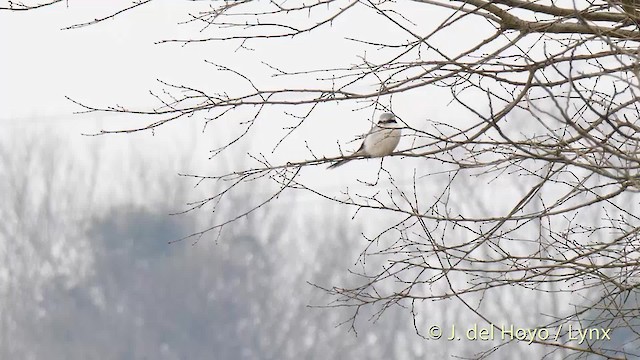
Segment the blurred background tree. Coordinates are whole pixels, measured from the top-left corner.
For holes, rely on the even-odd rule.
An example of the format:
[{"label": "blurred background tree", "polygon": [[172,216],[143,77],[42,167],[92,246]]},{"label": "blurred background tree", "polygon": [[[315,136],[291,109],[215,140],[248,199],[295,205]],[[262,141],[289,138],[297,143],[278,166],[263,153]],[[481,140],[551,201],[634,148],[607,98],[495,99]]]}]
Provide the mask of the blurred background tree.
[{"label": "blurred background tree", "polygon": [[[239,246],[259,236],[239,233],[248,220],[265,212],[275,220],[274,206],[293,194],[305,194],[351,211],[363,222],[362,237],[352,278],[340,281],[313,281],[333,299],[328,305],[353,309],[347,324],[357,331],[357,320],[364,314],[379,314],[404,308],[417,335],[423,336],[431,324],[460,321],[495,326],[510,324],[525,328],[611,327],[615,342],[577,343],[565,332],[554,340],[488,341],[466,356],[480,357],[536,349],[561,356],[623,358],[638,356],[637,323],[627,320],[637,315],[638,230],[637,202],[639,157],[637,92],[639,87],[638,44],[640,38],[634,2],[481,0],[453,1],[425,0],[401,2],[385,1],[328,0],[324,1],[209,1],[190,4],[183,23],[189,36],[163,39],[158,43],[200,47],[215,54],[231,47],[251,60],[247,65],[207,61],[216,79],[202,86],[165,81],[151,93],[157,103],[146,107],[89,103],[81,98],[69,98],[89,114],[123,114],[138,121],[129,127],[101,130],[97,134],[153,132],[179,120],[195,118],[214,133],[223,129],[237,132],[210,152],[215,161],[233,153],[231,165],[212,175],[184,174],[202,186],[212,183],[211,190],[185,210],[214,210],[216,215],[185,239],[196,242],[204,235],[236,239]],[[372,120],[379,111],[394,111],[404,123],[404,136],[397,154],[354,177],[344,172],[328,174],[323,166],[343,156],[319,155],[319,133],[304,131],[315,123],[328,130],[329,142],[342,138],[348,112]],[[65,30],[79,29],[131,14],[155,3],[150,0],[130,3],[99,18],[70,25]],[[247,253],[273,279],[275,266],[259,254],[275,251],[255,245]],[[237,144],[256,137],[272,141],[240,160],[245,151]],[[59,5],[55,2],[35,4],[8,2],[1,9],[17,11]],[[434,306],[439,317],[445,308],[467,316],[434,320]],[[317,181],[338,178],[340,191]],[[314,233],[329,237],[336,227],[324,226]],[[346,235],[337,234],[341,244],[353,244]],[[262,229],[259,238],[268,240],[270,232]],[[319,269],[326,275],[336,267]],[[340,146],[331,152],[344,154]]]}]

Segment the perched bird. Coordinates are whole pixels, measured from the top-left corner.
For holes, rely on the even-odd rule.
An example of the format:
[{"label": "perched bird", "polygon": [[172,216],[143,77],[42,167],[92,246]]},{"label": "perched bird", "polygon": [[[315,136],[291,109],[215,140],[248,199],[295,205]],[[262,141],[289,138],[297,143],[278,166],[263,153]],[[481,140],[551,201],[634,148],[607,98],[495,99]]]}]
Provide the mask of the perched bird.
[{"label": "perched bird", "polygon": [[[375,157],[382,157],[391,154],[399,143],[401,134],[401,130],[395,116],[391,113],[382,113],[378,122],[365,137],[361,147],[355,153],[350,156],[355,157],[360,156]],[[344,164],[349,161],[354,160],[350,158],[338,161],[327,168],[335,168]]]}]

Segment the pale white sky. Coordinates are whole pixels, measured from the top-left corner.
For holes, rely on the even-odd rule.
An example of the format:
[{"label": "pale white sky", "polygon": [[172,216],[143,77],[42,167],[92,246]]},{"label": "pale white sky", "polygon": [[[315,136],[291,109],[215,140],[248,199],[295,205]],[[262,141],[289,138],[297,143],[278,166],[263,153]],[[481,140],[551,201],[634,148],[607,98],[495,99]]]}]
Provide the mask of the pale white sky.
[{"label": "pale white sky", "polygon": [[[143,138],[152,141],[149,147],[161,151],[158,141],[171,142],[179,133],[190,138],[202,128],[202,115],[193,119],[185,119],[158,129],[152,139],[149,134],[121,135],[87,139],[79,135],[102,129],[114,129],[140,126],[145,119],[128,116],[114,116],[107,114],[71,115],[80,108],[64,98],[68,96],[94,106],[117,105],[146,108],[158,104],[148,91],[160,93],[162,88],[157,79],[177,84],[182,84],[213,92],[224,90],[233,95],[247,87],[234,78],[216,71],[205,60],[232,67],[246,74],[264,87],[291,86],[305,88],[304,79],[271,78],[262,61],[294,71],[353,64],[359,61],[358,56],[376,57],[371,48],[344,39],[345,35],[372,41],[397,41],[407,36],[399,33],[391,23],[381,21],[369,12],[360,11],[335,21],[331,27],[287,41],[252,42],[247,45],[256,51],[238,50],[239,41],[213,42],[181,46],[177,44],[154,44],[162,39],[181,39],[215,36],[211,31],[200,33],[197,26],[177,24],[186,19],[188,11],[196,11],[201,4],[188,2],[156,1],[99,24],[74,30],[60,30],[67,26],[105,15],[129,2],[123,0],[99,3],[71,2],[69,7],[59,6],[28,12],[0,12],[0,32],[12,35],[0,37],[0,48],[6,56],[0,57],[0,116],[3,126],[16,131],[27,123],[47,124],[72,142],[81,142],[91,147],[91,142],[117,143],[119,148],[126,141],[139,143]],[[267,119],[256,126],[248,139],[226,155],[250,161],[244,155],[247,151],[263,153],[275,162],[299,161],[311,157],[305,146],[306,141],[317,156],[337,156],[338,152],[336,141],[341,141],[343,151],[355,150],[360,144],[349,141],[368,130],[373,113],[369,110],[353,111],[361,106],[356,103],[337,105],[332,104],[322,107],[272,153],[272,149],[294,121],[283,114],[284,108],[267,110]],[[440,90],[435,88],[433,93],[394,97],[393,110],[405,121],[415,124],[425,117],[435,118],[447,110],[444,101],[432,97]],[[312,179],[322,179],[331,186],[344,184],[344,174],[353,180],[353,172],[377,171],[376,161],[366,161],[335,171],[327,178],[324,166],[308,170]],[[206,145],[202,152],[203,165],[208,164],[206,147],[217,139],[228,138],[239,131],[237,126],[208,127],[199,142]],[[414,7],[412,15],[418,18],[427,14],[423,6],[405,5]],[[242,112],[230,117],[230,121],[242,120]],[[462,37],[457,45],[465,45]],[[301,17],[300,24],[307,20]]]},{"label": "pale white sky", "polygon": [[[184,118],[158,128],[152,137],[151,132],[93,137],[81,136],[102,129],[120,129],[140,126],[146,123],[144,118],[127,115],[95,114],[73,115],[80,108],[67,100],[65,95],[94,106],[119,106],[148,109],[159,104],[148,92],[161,93],[163,88],[157,79],[210,92],[226,92],[233,95],[247,90],[247,84],[228,74],[217,71],[206,60],[233,68],[249,77],[263,88],[293,88],[320,87],[313,82],[317,75],[290,78],[270,76],[271,71],[262,61],[292,72],[356,64],[362,55],[372,62],[386,55],[375,51],[379,48],[350,41],[346,37],[385,43],[402,43],[411,37],[392,23],[362,8],[336,20],[332,25],[292,39],[248,42],[247,46],[254,50],[239,49],[240,41],[220,41],[182,45],[173,43],[156,44],[163,39],[205,38],[219,35],[213,30],[201,32],[198,26],[177,24],[188,18],[187,13],[209,8],[197,2],[156,1],[95,25],[68,31],[62,28],[109,14],[129,1],[98,2],[71,2],[69,7],[59,6],[21,13],[0,12],[0,33],[12,35],[0,37],[0,48],[6,56],[0,57],[0,125],[11,132],[22,132],[30,128],[47,128],[83,153],[86,148],[100,147],[107,160],[118,166],[130,160],[133,148],[150,159],[166,159],[169,154],[179,153],[191,159],[189,164],[176,163],[166,170],[168,176],[186,172],[204,175],[212,175],[259,165],[246,154],[263,154],[274,164],[311,159],[307,144],[316,156],[338,156],[338,141],[345,153],[357,149],[360,142],[351,140],[369,129],[371,119],[377,115],[355,102],[323,105],[272,152],[279,140],[297,120],[285,115],[285,110],[303,114],[307,109],[281,108],[267,109],[247,138],[232,147],[224,154],[226,161],[209,160],[209,150],[243,130],[237,124],[248,116],[250,108],[230,115],[202,133],[204,113],[191,118]],[[391,104],[394,112],[412,126],[421,127],[425,119],[454,123],[475,121],[472,115],[450,102],[449,88],[431,87],[406,94],[395,95]],[[305,184],[332,196],[340,196],[347,189],[363,194],[375,193],[380,189],[364,186],[360,181],[374,182],[378,174],[379,160],[355,161],[331,172],[320,166],[303,169],[301,177]],[[385,160],[385,167],[391,170],[395,181],[411,193],[414,173],[419,177],[430,172],[428,161],[396,158]],[[471,37],[460,29],[451,28],[454,39],[430,39],[431,43],[444,46],[438,50],[456,53],[476,42],[483,28],[490,33],[491,29],[480,23]],[[445,16],[434,8],[408,2],[402,5],[418,27],[431,28]],[[315,210],[322,201],[310,193],[298,192],[295,198]],[[423,180],[427,186],[420,192],[427,199],[435,199],[443,189]],[[305,16],[287,20],[302,26],[308,20]],[[379,85],[373,82],[355,90],[370,91]],[[263,188],[251,190],[268,197],[272,192]],[[407,149],[410,145],[404,138],[398,149]],[[436,55],[425,49],[425,61]],[[382,221],[381,229],[389,225]]]},{"label": "pale white sky", "polygon": [[[263,61],[295,72],[334,66],[347,66],[359,62],[358,55],[376,59],[375,47],[369,47],[346,40],[345,36],[380,42],[400,42],[408,36],[369,12],[356,12],[338,20],[330,27],[286,41],[250,42],[253,51],[238,49],[239,41],[213,42],[186,45],[154,43],[164,39],[181,39],[215,36],[211,31],[201,33],[193,25],[177,25],[187,18],[187,12],[206,6],[200,2],[156,1],[99,24],[72,30],[59,30],[64,27],[105,15],[126,5],[130,1],[88,2],[70,2],[70,7],[58,6],[27,12],[0,12],[0,100],[0,130],[9,136],[37,130],[55,133],[80,152],[92,147],[100,147],[107,158],[104,163],[120,165],[133,155],[142,153],[150,165],[155,161],[162,163],[168,154],[188,154],[189,163],[172,163],[164,168],[170,177],[182,172],[210,175],[248,167],[257,165],[245,153],[263,153],[274,165],[311,158],[306,143],[317,156],[338,156],[337,140],[346,152],[357,149],[359,143],[349,141],[368,130],[373,113],[370,109],[354,111],[362,106],[357,103],[329,104],[321,107],[272,153],[272,149],[295,122],[283,113],[293,108],[269,108],[249,137],[229,150],[224,161],[208,159],[210,148],[239,132],[236,124],[248,113],[240,111],[202,133],[204,114],[179,120],[158,129],[153,136],[148,132],[135,134],[88,137],[81,135],[103,129],[118,129],[141,126],[145,123],[143,118],[127,115],[118,116],[101,114],[73,115],[80,108],[66,99],[65,95],[94,106],[120,105],[135,108],[149,108],[158,104],[148,91],[160,93],[162,88],[157,79],[214,92],[222,90],[234,95],[247,87],[227,74],[216,72],[205,60],[229,66],[247,75],[266,88],[285,86],[305,88],[305,79],[271,78]],[[418,128],[426,119],[452,123],[474,121],[473,116],[448,102],[450,88],[433,88],[394,96],[392,105],[394,112],[404,121]],[[305,168],[302,175],[305,183],[330,195],[339,196],[341,190],[359,188],[366,192],[387,191],[383,188],[365,188],[358,180],[374,181],[380,160],[353,161],[347,166],[331,171],[324,166]],[[411,194],[414,169],[418,176],[429,173],[429,162],[423,159],[402,159],[396,157],[384,161],[395,180]],[[480,24],[472,29],[452,28],[450,39],[432,39],[433,44],[441,44],[452,53],[468,47],[492,29]],[[434,11],[434,7],[403,2],[413,20],[427,28],[432,27],[442,15]],[[467,189],[467,202],[470,207],[485,203],[488,208],[500,206],[495,194],[470,194],[474,189]],[[315,204],[324,204],[308,193],[301,193],[294,199],[304,203],[308,214],[321,210]],[[430,202],[443,190],[434,184],[424,180],[419,194]],[[369,234],[375,234],[396,220],[390,216],[380,221],[369,221]],[[118,173],[107,166],[104,174],[112,188],[122,187],[117,181]],[[493,186],[506,198],[513,194],[498,179]],[[109,197],[122,197],[121,202],[131,198],[130,194],[109,192]],[[286,206],[288,199],[278,199],[274,204]],[[252,189],[257,193],[270,194],[264,189]],[[409,148],[409,144],[401,142],[399,149]],[[314,77],[308,77],[311,86]]]}]

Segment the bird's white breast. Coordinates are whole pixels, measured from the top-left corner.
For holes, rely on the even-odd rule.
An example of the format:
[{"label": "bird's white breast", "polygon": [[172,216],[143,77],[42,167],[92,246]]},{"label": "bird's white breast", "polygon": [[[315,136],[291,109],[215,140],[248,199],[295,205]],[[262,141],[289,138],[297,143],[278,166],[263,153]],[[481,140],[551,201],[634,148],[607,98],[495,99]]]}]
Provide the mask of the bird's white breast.
[{"label": "bird's white breast", "polygon": [[395,128],[381,128],[376,126],[370,134],[368,134],[364,141],[364,149],[368,156],[379,157],[388,155],[394,151],[399,142],[401,134],[401,129]]}]

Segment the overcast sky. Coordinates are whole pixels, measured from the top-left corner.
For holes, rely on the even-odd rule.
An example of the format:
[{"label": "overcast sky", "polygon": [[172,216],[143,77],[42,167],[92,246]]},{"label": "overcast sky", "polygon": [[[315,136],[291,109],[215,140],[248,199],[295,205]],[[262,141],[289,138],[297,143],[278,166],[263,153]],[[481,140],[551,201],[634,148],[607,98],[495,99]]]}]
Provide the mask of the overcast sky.
[{"label": "overcast sky", "polygon": [[[346,35],[374,41],[398,41],[400,35],[393,24],[384,22],[372,26],[377,19],[367,12],[359,12],[336,20],[331,26],[291,40],[247,43],[254,50],[239,49],[239,41],[201,43],[184,46],[176,44],[156,44],[160,40],[199,38],[215,35],[191,24],[178,24],[186,19],[189,11],[196,11],[204,5],[197,2],[155,1],[97,25],[71,30],[60,29],[106,15],[122,6],[126,1],[94,3],[71,2],[69,7],[59,6],[27,12],[0,12],[0,32],[11,35],[0,37],[0,47],[7,56],[0,57],[0,69],[3,85],[0,89],[0,119],[12,131],[22,131],[29,123],[46,124],[70,142],[89,146],[126,147],[128,143],[135,143],[162,157],[162,151],[174,151],[160,144],[172,142],[181,137],[188,142],[198,141],[199,147],[192,156],[193,164],[175,172],[196,172],[209,174],[212,169],[208,150],[242,130],[235,126],[209,127],[203,134],[203,120],[208,114],[201,114],[158,128],[152,138],[150,133],[86,138],[80,135],[104,129],[120,129],[141,126],[145,120],[138,117],[103,114],[72,114],[82,109],[65,98],[67,96],[93,106],[120,105],[129,108],[148,109],[158,104],[149,92],[161,93],[160,80],[210,91],[224,90],[231,94],[245,89],[247,84],[217,71],[204,60],[235,68],[267,87],[281,86],[287,80],[268,76],[270,70],[261,61],[292,71],[300,71],[332,66],[344,66],[358,62],[358,56],[377,57],[371,48],[345,39]],[[352,103],[339,106],[328,105],[321,108],[276,148],[280,139],[297,120],[285,115],[282,108],[269,110],[246,139],[225,155],[233,159],[229,166],[239,168],[258,165],[245,154],[263,154],[276,164],[312,158],[307,146],[318,156],[339,156],[338,141],[343,152],[355,151],[359,145],[356,137],[367,131],[376,115],[370,110],[355,111],[361,104]],[[396,96],[392,105],[394,112],[409,124],[418,124],[425,118],[436,119],[447,112],[446,103],[437,98],[438,88],[426,93]],[[372,160],[337,169],[328,178],[323,166],[306,169],[302,175],[314,186],[335,191],[359,185],[355,177],[369,178],[376,175],[377,167]],[[425,15],[424,6],[405,4],[416,19]],[[396,180],[410,184],[413,170],[396,174]],[[237,122],[249,114],[241,111],[229,118]],[[303,88],[307,85],[302,78],[287,85]],[[391,170],[397,166],[397,158],[386,163]],[[411,144],[401,142],[398,148],[408,148]],[[451,47],[464,46],[464,38]]]},{"label": "overcast sky", "polygon": [[[117,105],[132,109],[150,109],[158,104],[149,91],[160,94],[163,87],[157,80],[212,91],[238,93],[247,87],[235,77],[217,71],[204,60],[235,68],[266,87],[290,86],[303,88],[307,86],[303,77],[294,80],[270,77],[269,69],[262,61],[294,72],[334,66],[347,66],[358,62],[358,56],[377,57],[370,47],[345,39],[345,35],[371,41],[401,41],[396,26],[366,12],[353,13],[316,32],[285,41],[250,42],[247,49],[239,49],[239,41],[213,42],[182,45],[156,43],[165,39],[185,39],[213,36],[193,24],[179,25],[190,12],[206,5],[199,2],[159,0],[98,24],[77,29],[60,30],[65,27],[104,16],[126,5],[129,1],[90,2],[70,1],[69,7],[62,5],[26,12],[0,12],[0,125],[3,131],[0,140],[21,139],[29,132],[43,136],[55,135],[81,158],[95,147],[103,154],[99,189],[104,192],[104,204],[149,201],[128,190],[132,176],[122,174],[128,162],[142,161],[148,167],[157,167],[154,176],[176,177],[177,173],[217,174],[258,165],[245,154],[263,154],[275,165],[312,158],[307,146],[319,157],[339,155],[338,142],[344,152],[357,149],[359,143],[351,140],[369,130],[370,121],[378,115],[370,109],[358,110],[362,104],[352,103],[323,106],[279,145],[279,140],[296,121],[281,108],[269,109],[247,138],[235,145],[222,159],[209,160],[210,150],[243,129],[234,125],[249,113],[241,111],[228,117],[229,125],[203,127],[207,113],[181,119],[151,132],[84,137],[103,129],[123,129],[144,126],[146,119],[130,115],[73,114],[82,109],[65,97],[98,107]],[[474,119],[467,113],[459,112],[446,101],[449,88],[428,88],[417,93],[401,94],[393,98],[392,109],[404,122],[418,126],[428,119],[446,122],[466,122]],[[365,191],[386,191],[384,180],[379,188],[365,187],[358,179],[375,180],[379,167],[379,159],[355,162],[330,172],[323,166],[304,168],[301,180],[329,195],[340,196],[340,191],[359,187]],[[349,224],[352,209],[339,214],[323,211],[326,202],[307,192],[279,199],[272,206],[288,208],[293,200],[299,207],[286,220],[305,230],[304,220],[315,214],[320,218],[329,215],[329,228],[343,220]],[[413,176],[429,173],[427,160],[395,157],[384,161],[398,185],[411,193]],[[442,13],[422,4],[403,2],[405,13],[415,20],[430,18],[425,27],[431,26]],[[397,217],[386,212],[369,218],[364,210],[359,218],[367,221],[366,235],[375,234],[397,221]],[[451,52],[468,46],[474,40],[451,28],[456,39],[433,39],[434,43],[446,44]],[[494,194],[477,194],[462,205],[487,203],[494,208],[499,206]],[[426,181],[419,194],[433,200],[441,190]],[[270,188],[254,188],[250,191],[261,200],[271,195]],[[307,251],[302,240],[294,251]],[[359,232],[358,221],[353,221],[350,230]],[[399,149],[409,148],[411,144],[400,142]],[[501,193],[508,197],[508,189],[501,188]]]}]

